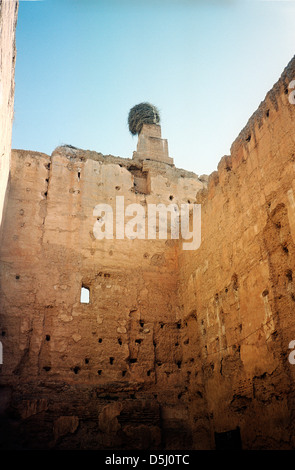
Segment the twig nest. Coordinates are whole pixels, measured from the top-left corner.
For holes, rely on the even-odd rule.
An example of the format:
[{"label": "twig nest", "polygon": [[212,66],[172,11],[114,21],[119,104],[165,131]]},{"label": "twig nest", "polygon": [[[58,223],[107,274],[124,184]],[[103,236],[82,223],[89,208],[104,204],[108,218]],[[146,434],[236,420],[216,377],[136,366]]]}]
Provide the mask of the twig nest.
[{"label": "twig nest", "polygon": [[143,124],[159,124],[160,120],[159,110],[153,105],[149,103],[145,102],[134,106],[129,112],[128,119],[129,130],[133,135],[140,134]]}]

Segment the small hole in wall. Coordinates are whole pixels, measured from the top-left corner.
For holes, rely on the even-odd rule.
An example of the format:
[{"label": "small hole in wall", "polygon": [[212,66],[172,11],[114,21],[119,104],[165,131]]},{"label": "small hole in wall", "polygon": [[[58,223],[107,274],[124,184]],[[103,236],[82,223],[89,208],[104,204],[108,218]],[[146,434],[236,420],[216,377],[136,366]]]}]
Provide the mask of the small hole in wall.
[{"label": "small hole in wall", "polygon": [[121,338],[118,338],[118,342],[120,346],[122,345],[122,341]]},{"label": "small hole in wall", "polygon": [[122,371],[122,376],[124,377],[126,375],[127,371],[125,370]]},{"label": "small hole in wall", "polygon": [[238,278],[237,274],[234,273],[232,276],[233,289],[236,291],[238,290],[239,286]]},{"label": "small hole in wall", "polygon": [[292,281],[292,269],[291,271],[290,269],[286,271],[286,276],[289,281]]},{"label": "small hole in wall", "polygon": [[80,367],[78,366],[76,366],[73,368],[73,372],[76,374],[78,374],[80,370]]},{"label": "small hole in wall", "polygon": [[180,369],[181,367],[181,361],[177,361],[179,362],[176,362],[178,368]]},{"label": "small hole in wall", "polygon": [[100,375],[102,374],[102,370],[98,370],[97,372],[99,376]]},{"label": "small hole in wall", "polygon": [[151,375],[151,371],[149,369],[147,372],[147,376],[150,376]]},{"label": "small hole in wall", "polygon": [[116,186],[115,189],[118,191],[121,189],[120,186]]},{"label": "small hole in wall", "polygon": [[285,88],[284,93],[287,95],[289,91],[288,92],[288,88]]},{"label": "small hole in wall", "polygon": [[142,340],[143,339],[136,339],[135,342],[137,344],[141,344]]},{"label": "small hole in wall", "polygon": [[291,298],[295,303],[295,297],[294,293],[291,293]]},{"label": "small hole in wall", "polygon": [[135,358],[131,358],[130,357],[129,362],[132,364],[137,362],[137,359]]},{"label": "small hole in wall", "polygon": [[283,244],[282,246],[282,250],[286,253],[290,252],[289,251],[288,248],[286,244]]},{"label": "small hole in wall", "polygon": [[21,279],[20,278],[20,275],[16,275],[15,278],[17,280]]},{"label": "small hole in wall", "polygon": [[269,294],[269,293],[268,289],[266,289],[262,292],[262,296],[265,297]]},{"label": "small hole in wall", "polygon": [[251,138],[251,135],[248,135],[248,137],[246,139],[247,142],[250,142]]},{"label": "small hole in wall", "polygon": [[49,366],[44,366],[43,369],[47,372],[51,370],[51,367]]},{"label": "small hole in wall", "polygon": [[161,330],[164,326],[164,323],[161,322],[160,325]]},{"label": "small hole in wall", "polygon": [[89,364],[89,358],[85,358],[85,364]]},{"label": "small hole in wall", "polygon": [[113,365],[114,361],[114,358],[112,357],[111,356],[109,360],[111,365]]},{"label": "small hole in wall", "polygon": [[265,114],[268,119],[269,115],[269,108],[266,112],[266,114]]},{"label": "small hole in wall", "polygon": [[78,172],[78,182],[80,180],[81,176],[81,174],[79,170]]},{"label": "small hole in wall", "polygon": [[99,338],[98,341],[98,343],[102,343],[102,338]]},{"label": "small hole in wall", "polygon": [[180,329],[181,328],[181,324],[179,321],[177,324],[177,329]]},{"label": "small hole in wall", "polygon": [[171,195],[169,196],[169,200],[171,200],[172,201],[174,197],[175,196]]},{"label": "small hole in wall", "polygon": [[48,341],[49,343],[50,339],[50,335],[46,335],[45,337],[46,341]]},{"label": "small hole in wall", "polygon": [[6,332],[4,331],[3,332],[2,330],[1,335],[3,338],[6,334]]},{"label": "small hole in wall", "polygon": [[141,327],[143,328],[144,326],[144,322],[142,320],[139,322]]},{"label": "small hole in wall", "polygon": [[81,289],[80,302],[81,303],[89,304],[90,300],[90,292],[89,288],[86,287],[82,285]]}]

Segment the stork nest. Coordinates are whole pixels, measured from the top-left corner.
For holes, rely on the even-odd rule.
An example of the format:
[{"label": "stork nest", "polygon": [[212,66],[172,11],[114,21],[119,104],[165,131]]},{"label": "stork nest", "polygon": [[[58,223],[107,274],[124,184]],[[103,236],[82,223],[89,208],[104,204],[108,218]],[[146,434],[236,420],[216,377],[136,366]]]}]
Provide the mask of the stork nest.
[{"label": "stork nest", "polygon": [[128,119],[129,130],[131,134],[135,135],[140,133],[144,124],[160,124],[160,115],[158,109],[153,105],[149,103],[145,102],[134,106],[129,112]]}]

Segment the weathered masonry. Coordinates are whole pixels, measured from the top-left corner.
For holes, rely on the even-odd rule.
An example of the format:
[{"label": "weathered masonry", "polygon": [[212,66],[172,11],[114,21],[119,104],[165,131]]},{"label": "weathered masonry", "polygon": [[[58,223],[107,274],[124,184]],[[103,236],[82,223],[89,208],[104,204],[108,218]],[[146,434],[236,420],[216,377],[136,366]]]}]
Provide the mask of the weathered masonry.
[{"label": "weathered masonry", "polygon": [[6,199],[6,193],[9,177],[12,126],[14,101],[14,88],[15,86],[14,79],[16,52],[15,35],[18,7],[18,1],[14,0],[5,1],[0,0],[0,225],[2,218],[3,210]]},{"label": "weathered masonry", "polygon": [[[157,159],[123,159],[68,147],[59,147],[50,156],[26,151],[12,151],[11,184],[4,226],[5,237],[1,249],[1,329],[4,357],[1,373],[2,392],[8,401],[7,405],[20,414],[20,433],[24,432],[27,438],[32,432],[34,442],[41,446],[81,446],[103,448],[110,446],[154,446],[161,449],[165,438],[165,446],[185,448],[192,439],[188,418],[188,410],[181,398],[186,393],[187,367],[182,364],[181,309],[178,299],[178,240],[96,239],[93,233],[94,222],[93,209],[100,201],[112,205],[117,195],[124,196],[125,204],[137,203],[145,207],[151,203],[194,203],[197,192],[206,186],[206,178],[175,168],[171,160],[167,163]],[[43,439],[39,444],[40,420],[48,420]],[[95,436],[95,443],[87,436],[91,428]],[[2,426],[10,426],[9,411],[6,420]],[[68,429],[73,442],[69,443]]]},{"label": "weathered masonry", "polygon": [[[290,341],[295,339],[294,307],[295,233],[295,107],[289,100],[289,83],[295,79],[295,61],[294,57],[232,145],[231,154],[222,158],[216,171],[207,178],[175,167],[159,125],[145,125],[140,132],[136,151],[130,160],[66,146],[58,147],[50,156],[32,151],[12,150],[10,168],[10,180],[1,230],[0,267],[0,339],[3,350],[3,363],[0,367],[0,449],[211,449],[229,447],[248,449],[294,449],[295,366],[288,361]],[[145,208],[150,204],[201,204],[202,226],[200,248],[185,252],[179,239],[97,239],[93,233],[95,205],[102,202],[115,208],[116,196],[124,196],[125,204],[138,204]]]}]

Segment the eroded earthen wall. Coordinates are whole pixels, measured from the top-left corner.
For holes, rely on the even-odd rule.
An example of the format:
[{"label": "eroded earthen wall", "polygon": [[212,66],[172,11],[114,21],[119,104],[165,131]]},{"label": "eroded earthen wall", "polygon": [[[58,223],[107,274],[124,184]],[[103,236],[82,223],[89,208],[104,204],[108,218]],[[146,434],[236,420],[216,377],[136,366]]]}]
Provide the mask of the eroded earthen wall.
[{"label": "eroded earthen wall", "polygon": [[15,33],[17,17],[18,1],[14,0],[0,0],[0,225],[1,225],[3,209],[5,202],[6,190],[9,177],[9,170],[11,146],[11,139],[14,103],[14,78],[16,51],[15,42]]},{"label": "eroded earthen wall", "polygon": [[[209,180],[176,168],[171,164],[142,158],[124,159],[65,146],[57,148],[51,156],[34,152],[18,150],[12,152],[10,189],[3,225],[4,236],[0,251],[0,329],[3,358],[0,374],[0,447],[5,448],[118,449],[215,449],[215,433],[231,432],[239,428],[243,449],[294,449],[294,366],[288,360],[290,341],[295,340],[294,311],[295,199],[294,191],[295,149],[294,125],[295,106],[290,103],[288,85],[295,77],[294,58],[232,146],[231,155],[224,157]],[[194,251],[184,251],[178,240],[119,239],[97,240],[92,227],[101,219],[92,212],[98,203],[107,203],[115,210],[117,196],[124,196],[124,205],[136,203],[145,208],[152,203],[201,203],[201,247]],[[90,291],[90,303],[79,301],[82,286]]]},{"label": "eroded earthen wall", "polygon": [[[146,208],[149,203],[188,203],[204,185],[195,175],[162,163],[150,161],[137,162],[61,146],[50,156],[34,152],[12,151],[10,194],[4,224],[5,239],[1,247],[1,286],[0,317],[3,348],[3,363],[0,376],[1,388],[3,446],[75,448],[174,448],[191,446],[191,436],[187,408],[178,402],[186,384],[183,379],[178,296],[178,240],[140,240],[96,239],[92,230],[97,218],[92,213],[98,203],[109,203],[115,210],[116,196],[124,196],[124,204],[137,203]],[[81,286],[90,290],[90,304],[80,303]]]},{"label": "eroded earthen wall", "polygon": [[231,148],[231,155],[222,159],[216,172],[210,176],[207,190],[200,192],[197,199],[202,206],[202,246],[195,252],[180,252],[180,303],[183,312],[182,325],[182,342],[187,361],[193,360],[195,370],[190,376],[189,386],[183,399],[190,407],[195,448],[201,448],[206,434],[208,446],[215,447],[214,434],[231,431],[239,427],[243,449],[275,449],[294,448],[294,400],[295,366],[288,362],[289,342],[295,338],[294,308],[295,296],[294,276],[295,262],[295,106],[290,103],[288,85],[295,77],[295,60],[293,59],[257,111],[252,117]]}]

